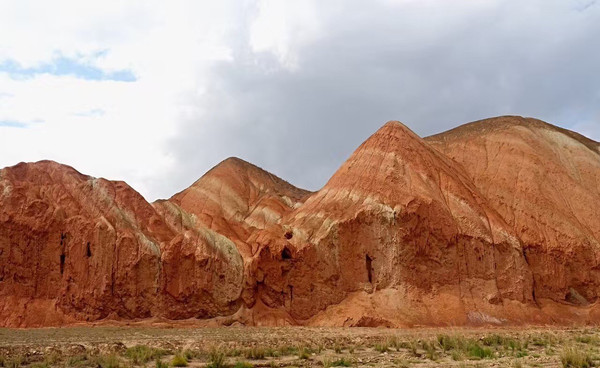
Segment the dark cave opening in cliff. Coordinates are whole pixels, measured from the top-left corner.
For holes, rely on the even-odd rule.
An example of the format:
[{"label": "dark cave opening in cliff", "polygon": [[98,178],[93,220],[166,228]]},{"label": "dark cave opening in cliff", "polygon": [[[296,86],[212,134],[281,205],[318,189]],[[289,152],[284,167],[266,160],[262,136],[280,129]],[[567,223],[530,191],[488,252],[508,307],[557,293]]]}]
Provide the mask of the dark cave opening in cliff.
[{"label": "dark cave opening in cliff", "polygon": [[365,260],[368,278],[368,282],[371,283],[372,283],[372,261],[371,257],[368,254],[365,256]]},{"label": "dark cave opening in cliff", "polygon": [[86,249],[86,255],[89,259],[92,255],[91,250],[91,246],[90,242],[87,242]]},{"label": "dark cave opening in cliff", "polygon": [[286,247],[285,246],[281,253],[281,258],[284,260],[288,260],[292,259],[292,255],[290,250]]},{"label": "dark cave opening in cliff", "polygon": [[64,267],[66,258],[66,254],[64,253],[63,252],[60,256],[60,270],[61,276],[64,272]]}]

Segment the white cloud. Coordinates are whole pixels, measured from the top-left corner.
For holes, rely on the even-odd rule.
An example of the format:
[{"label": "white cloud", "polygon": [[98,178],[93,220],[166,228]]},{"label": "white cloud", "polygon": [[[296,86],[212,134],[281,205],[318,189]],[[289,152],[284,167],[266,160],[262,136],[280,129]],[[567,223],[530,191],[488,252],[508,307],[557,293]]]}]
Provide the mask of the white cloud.
[{"label": "white cloud", "polygon": [[[598,79],[596,71],[600,56],[595,39],[600,21],[600,5],[588,0],[560,1],[510,1],[382,0],[369,2],[346,0],[286,2],[278,0],[158,1],[5,0],[0,6],[0,167],[48,158],[69,164],[86,174],[124,180],[150,199],[167,196],[189,184],[213,164],[230,155],[239,155],[314,190],[328,178],[348,154],[386,119],[401,119],[421,134],[431,134],[470,120],[508,113],[531,115],[573,128],[598,139]],[[2,71],[3,62],[17,63],[21,68],[34,68],[49,64],[62,56],[109,73],[127,70],[137,77],[135,81],[87,80],[71,75],[39,74],[17,79]]]},{"label": "white cloud", "polygon": [[185,96],[201,90],[205,71],[215,61],[229,58],[230,50],[225,39],[240,12],[229,2],[153,1],[127,2],[117,1],[87,2],[62,0],[56,2],[34,1],[5,1],[0,3],[0,65],[5,61],[16,63],[22,68],[33,68],[52,63],[58,54],[99,68],[106,72],[130,69],[138,79],[134,82],[100,81],[79,79],[72,76],[40,74],[14,80],[7,72],[0,72],[0,120],[26,123],[28,127],[0,126],[0,168],[20,162],[52,159],[75,166],[78,170],[92,175],[124,180],[149,198],[171,195],[159,191],[156,183],[168,179],[163,176],[173,164],[166,142],[175,132],[177,120],[189,109]]}]

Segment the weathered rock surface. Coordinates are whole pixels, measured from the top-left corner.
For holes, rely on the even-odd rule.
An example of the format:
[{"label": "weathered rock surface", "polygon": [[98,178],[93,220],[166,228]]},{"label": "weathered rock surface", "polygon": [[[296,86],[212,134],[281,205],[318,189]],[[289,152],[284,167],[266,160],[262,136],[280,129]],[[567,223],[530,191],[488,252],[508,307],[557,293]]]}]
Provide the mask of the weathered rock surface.
[{"label": "weathered rock surface", "polygon": [[600,295],[600,144],[575,133],[559,128],[535,119],[507,116],[472,123],[427,139],[430,144],[460,164],[491,205],[506,221],[522,242],[523,250],[534,276],[534,290],[537,299],[573,305],[586,305],[595,303]]},{"label": "weathered rock surface", "polygon": [[[32,164],[20,164],[0,171],[0,326],[27,326],[50,325],[77,320],[95,320],[109,317],[130,319],[157,316],[171,318],[194,317],[212,317],[227,311],[235,311],[242,288],[243,272],[242,258],[231,241],[208,230],[175,231],[153,207],[125,183],[92,178],[81,174],[69,167],[46,161]],[[193,272],[184,272],[190,263],[195,264]]]},{"label": "weathered rock surface", "polygon": [[368,326],[454,325],[488,323],[583,323],[600,321],[596,303],[600,294],[599,252],[600,226],[600,144],[584,137],[533,119],[502,117],[469,124],[423,140],[399,122],[389,122],[362,144],[321,190],[312,193],[297,188],[258,167],[236,158],[226,159],[184,191],[152,205],[126,184],[85,176],[66,166],[47,161],[0,169],[0,326],[45,326],[110,319],[192,319],[213,325],[237,323],[259,325],[294,324]]}]

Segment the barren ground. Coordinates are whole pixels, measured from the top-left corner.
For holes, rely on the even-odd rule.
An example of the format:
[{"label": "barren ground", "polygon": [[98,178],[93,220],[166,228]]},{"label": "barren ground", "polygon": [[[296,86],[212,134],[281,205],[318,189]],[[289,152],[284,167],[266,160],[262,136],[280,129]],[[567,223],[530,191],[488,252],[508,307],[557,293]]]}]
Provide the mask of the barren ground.
[{"label": "barren ground", "polygon": [[182,328],[115,326],[33,329],[0,329],[0,367],[28,366],[33,367],[102,367],[106,368],[135,366],[152,367],[165,367],[186,361],[189,367],[326,367],[341,366],[364,367],[552,367],[588,367],[600,362],[600,328],[534,328],[528,329],[486,328],[476,329],[436,328],[403,330],[370,328],[312,328],[296,327],[274,328],[236,327],[210,328]]}]

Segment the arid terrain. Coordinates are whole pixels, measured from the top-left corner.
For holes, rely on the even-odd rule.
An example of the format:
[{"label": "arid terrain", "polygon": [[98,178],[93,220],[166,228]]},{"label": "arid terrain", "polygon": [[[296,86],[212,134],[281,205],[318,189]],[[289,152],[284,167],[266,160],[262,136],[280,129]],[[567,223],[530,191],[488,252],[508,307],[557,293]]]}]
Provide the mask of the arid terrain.
[{"label": "arid terrain", "polygon": [[596,328],[469,329],[459,328],[436,328],[403,330],[376,328],[322,328],[292,327],[270,328],[243,327],[201,328],[179,328],[105,326],[35,329],[0,329],[0,366],[9,367],[25,366],[36,367],[97,367],[110,368],[135,366],[144,367],[182,366],[197,367],[332,367],[337,366],[358,367],[588,367],[600,362],[600,330]]}]

